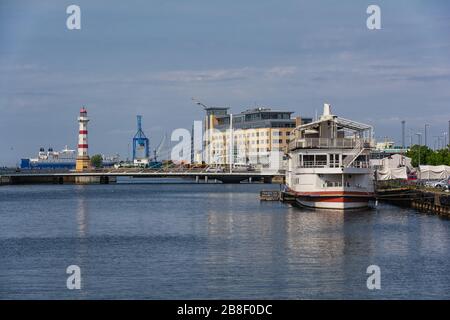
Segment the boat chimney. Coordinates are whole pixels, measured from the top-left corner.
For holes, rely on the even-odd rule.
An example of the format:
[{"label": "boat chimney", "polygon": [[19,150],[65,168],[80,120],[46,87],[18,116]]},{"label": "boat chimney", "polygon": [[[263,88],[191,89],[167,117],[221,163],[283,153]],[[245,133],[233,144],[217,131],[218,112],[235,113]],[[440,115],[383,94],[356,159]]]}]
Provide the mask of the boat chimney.
[{"label": "boat chimney", "polygon": [[326,103],[324,105],[323,116],[327,116],[331,115],[331,105]]},{"label": "boat chimney", "polygon": [[321,120],[330,119],[334,118],[333,117],[333,115],[331,113],[331,105],[327,103],[325,103],[324,106],[323,111],[323,115],[321,116]]}]

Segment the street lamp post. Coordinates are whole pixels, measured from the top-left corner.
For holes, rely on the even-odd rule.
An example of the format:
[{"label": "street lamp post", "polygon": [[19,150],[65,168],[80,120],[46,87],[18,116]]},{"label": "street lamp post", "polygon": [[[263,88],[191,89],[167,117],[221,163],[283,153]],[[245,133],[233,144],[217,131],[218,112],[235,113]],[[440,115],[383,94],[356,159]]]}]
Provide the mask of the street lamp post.
[{"label": "street lamp post", "polygon": [[412,129],[408,129],[409,133],[410,145],[410,149],[413,145],[414,133],[414,130]]},{"label": "street lamp post", "polygon": [[[447,132],[449,136],[450,134],[450,121],[449,119],[448,126],[448,131]],[[447,146],[450,152],[450,141],[448,145],[449,146]]]},{"label": "street lamp post", "polygon": [[418,165],[420,168],[421,161],[420,157],[421,145],[421,137],[422,133],[418,132],[420,133],[416,133],[416,134],[418,137],[418,142],[419,146],[418,147]]},{"label": "street lamp post", "polygon": [[401,121],[402,127],[402,148],[405,149],[405,122],[406,124],[405,120],[403,120]]},{"label": "street lamp post", "polygon": [[448,133],[446,132],[443,133],[444,137],[444,144],[443,149],[447,148],[447,137]]}]

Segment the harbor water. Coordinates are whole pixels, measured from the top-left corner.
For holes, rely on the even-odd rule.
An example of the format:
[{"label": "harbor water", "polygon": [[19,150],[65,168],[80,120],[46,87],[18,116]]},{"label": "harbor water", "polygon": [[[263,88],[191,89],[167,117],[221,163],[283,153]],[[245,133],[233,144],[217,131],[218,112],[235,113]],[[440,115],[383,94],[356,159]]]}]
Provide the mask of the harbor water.
[{"label": "harbor water", "polygon": [[[351,212],[317,211],[302,209],[278,202],[259,202],[259,190],[278,189],[278,185],[248,184],[235,185],[179,183],[120,183],[112,185],[25,185],[0,187],[0,299],[286,299],[382,299],[386,298],[415,299],[450,298],[450,221],[437,216],[421,214],[412,209],[381,204],[375,209]],[[81,290],[68,290],[66,267],[77,264],[81,271]],[[378,265],[381,271],[381,290],[368,290],[366,269],[371,265]]]}]

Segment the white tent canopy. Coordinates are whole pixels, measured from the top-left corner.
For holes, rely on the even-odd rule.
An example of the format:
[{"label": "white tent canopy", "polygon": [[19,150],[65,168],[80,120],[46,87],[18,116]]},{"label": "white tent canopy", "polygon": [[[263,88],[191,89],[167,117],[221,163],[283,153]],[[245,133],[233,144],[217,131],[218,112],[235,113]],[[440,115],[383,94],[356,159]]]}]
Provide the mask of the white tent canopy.
[{"label": "white tent canopy", "polygon": [[419,179],[423,180],[427,179],[429,180],[433,180],[448,179],[450,176],[450,166],[442,165],[438,166],[424,165],[420,165],[419,168]]},{"label": "white tent canopy", "polygon": [[395,154],[388,157],[383,158],[382,161],[382,166],[385,167],[393,169],[396,168],[405,167],[409,170],[412,170],[413,168],[411,164],[411,158],[405,156],[400,154]]},{"label": "white tent canopy", "polygon": [[406,167],[392,168],[387,167],[383,167],[378,170],[377,171],[377,180],[385,180],[402,179],[407,180],[408,176],[407,175],[407,169]]},{"label": "white tent canopy", "polygon": [[377,159],[371,160],[372,165],[379,167],[377,171],[377,180],[383,180],[402,179],[407,180],[408,176],[408,171],[411,171],[413,169],[411,163],[411,158],[399,154],[395,154],[388,157],[381,159]]}]

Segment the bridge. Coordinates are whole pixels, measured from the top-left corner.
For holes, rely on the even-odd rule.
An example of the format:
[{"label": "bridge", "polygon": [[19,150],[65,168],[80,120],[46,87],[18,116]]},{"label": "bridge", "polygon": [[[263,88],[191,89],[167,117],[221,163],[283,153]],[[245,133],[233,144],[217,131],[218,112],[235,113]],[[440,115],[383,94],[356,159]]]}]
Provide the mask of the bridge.
[{"label": "bridge", "polygon": [[67,183],[84,184],[91,184],[100,183],[102,184],[115,183],[118,177],[147,178],[182,178],[191,179],[197,182],[204,181],[217,180],[223,183],[239,183],[243,181],[247,181],[251,182],[258,181],[268,183],[282,183],[284,178],[284,171],[257,170],[259,171],[237,170],[226,171],[222,169],[210,168],[192,168],[194,169],[178,168],[144,169],[140,168],[121,168],[119,169],[104,169],[90,170],[81,172],[71,171],[41,170],[4,170],[0,171],[0,184],[33,184],[46,183],[63,184]]}]

